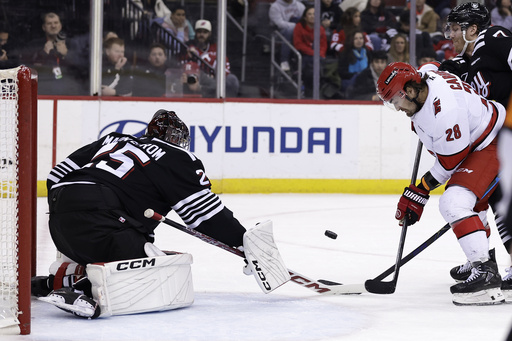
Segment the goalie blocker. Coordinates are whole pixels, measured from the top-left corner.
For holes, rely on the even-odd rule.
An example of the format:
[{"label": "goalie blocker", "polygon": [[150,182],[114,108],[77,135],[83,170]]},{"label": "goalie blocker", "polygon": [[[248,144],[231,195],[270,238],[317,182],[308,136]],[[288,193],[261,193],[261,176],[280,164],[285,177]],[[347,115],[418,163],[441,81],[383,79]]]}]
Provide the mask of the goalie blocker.
[{"label": "goalie blocker", "polygon": [[87,265],[86,271],[92,286],[92,296],[101,308],[101,317],[115,315],[120,315],[169,310],[190,306],[194,300],[194,294],[191,271],[192,255],[185,253],[177,253],[171,255],[159,256],[104,263],[96,263]]},{"label": "goalie blocker", "polygon": [[272,221],[266,221],[259,223],[253,228],[245,232],[243,239],[243,244],[244,252],[247,262],[247,268],[251,271],[260,287],[264,293],[269,293],[290,280],[291,277],[288,270],[284,264],[274,240],[273,235]]}]

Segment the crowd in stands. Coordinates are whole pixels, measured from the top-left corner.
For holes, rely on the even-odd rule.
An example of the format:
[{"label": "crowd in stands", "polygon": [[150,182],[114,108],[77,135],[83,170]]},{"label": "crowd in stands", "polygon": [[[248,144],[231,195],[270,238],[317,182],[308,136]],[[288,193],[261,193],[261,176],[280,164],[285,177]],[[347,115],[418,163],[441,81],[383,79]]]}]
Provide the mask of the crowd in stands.
[{"label": "crowd in stands", "polygon": [[[216,97],[217,87],[215,78],[216,58],[216,46],[212,34],[212,23],[206,19],[189,20],[185,7],[175,2],[132,0],[126,1],[133,7],[119,6],[119,2],[106,0],[105,5],[104,34],[102,38],[102,73],[101,88],[96,95],[109,96],[169,97]],[[11,27],[16,26],[5,21],[0,22],[0,68],[10,68],[23,64],[31,67],[37,72],[39,82],[38,91],[39,95],[89,95],[90,56],[91,52],[88,28],[78,34],[72,22],[66,20],[64,6],[56,6],[38,13],[41,31],[33,31],[34,38],[23,44],[19,43],[12,47]],[[226,58],[226,97],[237,97],[239,92],[239,81],[236,75],[232,74],[228,58]],[[144,18],[148,18],[149,25],[156,24],[158,29],[147,30],[142,37]],[[168,39],[162,41],[158,34],[158,30],[164,31]],[[129,23],[128,29],[124,29],[122,20]],[[110,12],[118,12],[117,17]]]},{"label": "crowd in stands", "polygon": [[[325,99],[357,99],[376,100],[375,92],[375,84],[382,67],[392,62],[410,62],[409,41],[410,3],[404,1],[403,6],[394,9],[386,5],[386,0],[321,0],[321,15],[322,25],[320,34],[321,78],[321,82],[330,83],[331,87],[320,87],[328,91],[320,95]],[[441,61],[455,56],[452,42],[445,39],[442,33],[443,21],[449,12],[451,3],[444,1],[427,3],[427,0],[416,0],[416,62],[433,59]],[[304,29],[304,19],[297,23],[297,14],[304,7],[304,14],[302,18],[307,17],[305,12],[310,12],[313,2],[297,0],[275,0],[271,6],[269,12],[271,23],[281,30],[277,22],[272,20],[276,13],[281,13],[280,20],[287,23],[287,30],[295,25],[292,41],[295,47],[303,56],[302,71],[305,88],[304,97],[311,98],[311,67],[314,15],[308,24],[308,28]],[[372,95],[362,92],[360,97],[358,91],[369,84],[373,77],[374,81]],[[286,72],[290,63],[289,54],[281,55],[281,67]],[[336,69],[338,80],[334,80],[333,65]],[[499,0],[504,2],[510,8],[510,0]],[[332,84],[339,84],[335,92],[332,88]]]},{"label": "crowd in stands", "polygon": [[[113,14],[106,13],[104,28],[113,28],[103,36],[103,71],[100,95],[108,96],[195,97],[216,97],[216,56],[215,30],[212,21],[201,17],[180,1],[148,0],[128,0],[141,11],[130,15],[125,8],[117,10],[120,17],[133,19],[128,31],[116,32],[117,26],[107,24]],[[410,3],[405,1],[402,6],[389,6],[385,0],[320,0],[320,99],[352,99],[377,100],[374,90],[367,92],[386,64],[397,61],[409,62]],[[39,77],[39,93],[45,95],[89,95],[90,51],[89,33],[71,30],[73,24],[56,9],[39,14],[41,19],[39,36],[26,43],[13,48],[11,31],[7,22],[0,22],[0,68],[12,67],[23,63],[37,70]],[[304,86],[303,98],[312,98],[313,90],[315,6],[313,0],[249,0],[249,15],[254,14],[254,8],[263,1],[269,4],[266,17],[270,32],[277,29],[291,45],[283,43],[274,51],[282,71],[295,78],[300,67]],[[416,66],[426,61],[452,59],[455,55],[452,42],[444,37],[443,30],[445,18],[453,5],[451,0],[416,0]],[[486,4],[491,12],[492,24],[512,29],[512,11],[511,0],[487,0]],[[239,97],[243,84],[231,69],[229,59],[239,60],[242,56],[230,55],[226,60],[226,97]],[[141,30],[144,16],[168,34],[169,40],[159,40],[154,37],[144,38],[138,46],[133,44]],[[290,45],[301,54],[302,64],[298,65],[290,50]],[[244,5],[244,1],[232,0],[232,10]],[[106,0],[104,6],[112,6],[118,2]],[[215,14],[209,13],[209,18],[215,20]],[[269,58],[268,51],[261,58]],[[270,76],[262,73],[261,78]]]}]

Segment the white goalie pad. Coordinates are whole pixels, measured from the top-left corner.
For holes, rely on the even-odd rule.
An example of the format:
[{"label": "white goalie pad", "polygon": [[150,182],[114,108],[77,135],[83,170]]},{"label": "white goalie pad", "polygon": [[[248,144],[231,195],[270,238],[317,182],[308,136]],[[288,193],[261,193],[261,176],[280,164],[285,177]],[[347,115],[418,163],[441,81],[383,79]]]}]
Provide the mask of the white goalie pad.
[{"label": "white goalie pad", "polygon": [[290,275],[281,257],[273,236],[272,221],[266,221],[256,225],[255,227],[247,231],[243,237],[243,242],[244,252],[248,263],[248,267],[252,272],[255,277],[257,282],[264,293],[269,293],[290,280]]},{"label": "white goalie pad", "polygon": [[86,269],[87,275],[92,284],[92,291],[94,299],[99,303],[101,310],[101,316],[120,315],[176,309],[191,305],[194,300],[194,295],[191,270],[192,255],[185,253],[177,253],[179,254],[127,260],[114,262],[89,264]]}]

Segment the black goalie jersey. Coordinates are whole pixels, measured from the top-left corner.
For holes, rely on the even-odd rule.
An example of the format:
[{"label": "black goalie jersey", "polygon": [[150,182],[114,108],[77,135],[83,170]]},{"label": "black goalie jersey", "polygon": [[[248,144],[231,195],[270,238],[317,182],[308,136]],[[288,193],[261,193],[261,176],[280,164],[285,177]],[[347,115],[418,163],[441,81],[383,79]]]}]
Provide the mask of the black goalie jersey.
[{"label": "black goalie jersey", "polygon": [[[492,26],[480,33],[475,42],[473,54],[470,59],[465,56],[463,61],[459,60],[462,64],[460,77],[468,83],[482,96],[488,99],[494,100],[502,104],[506,107],[512,90],[512,33],[506,28],[499,26]],[[458,60],[455,57],[454,61]]]},{"label": "black goalie jersey", "polygon": [[123,203],[127,212],[145,226],[147,233],[152,234],[158,222],[144,217],[144,211],[149,207],[165,216],[172,208],[190,228],[198,228],[208,234],[218,235],[213,230],[223,229],[228,234],[238,231],[224,241],[235,246],[241,245],[241,237],[245,230],[224,205],[216,194],[210,191],[211,184],[205,173],[202,162],[192,153],[180,147],[152,137],[136,138],[132,136],[116,133],[110,133],[99,140],[81,148],[53,168],[48,177],[47,182],[48,191],[59,186],[81,183],[90,183],[103,184],[112,189]]}]

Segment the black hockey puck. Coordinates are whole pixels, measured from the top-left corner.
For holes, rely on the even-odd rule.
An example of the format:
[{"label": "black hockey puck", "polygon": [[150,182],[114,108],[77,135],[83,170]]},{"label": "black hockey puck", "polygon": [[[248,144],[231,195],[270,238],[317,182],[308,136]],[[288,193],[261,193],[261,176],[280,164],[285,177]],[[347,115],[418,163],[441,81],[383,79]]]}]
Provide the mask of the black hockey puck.
[{"label": "black hockey puck", "polygon": [[324,234],[326,234],[324,235],[332,239],[336,239],[337,238],[337,234],[335,232],[328,230],[326,230]]}]

